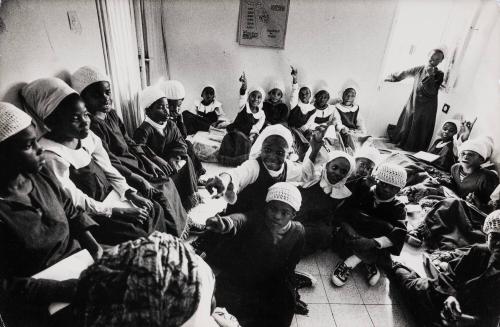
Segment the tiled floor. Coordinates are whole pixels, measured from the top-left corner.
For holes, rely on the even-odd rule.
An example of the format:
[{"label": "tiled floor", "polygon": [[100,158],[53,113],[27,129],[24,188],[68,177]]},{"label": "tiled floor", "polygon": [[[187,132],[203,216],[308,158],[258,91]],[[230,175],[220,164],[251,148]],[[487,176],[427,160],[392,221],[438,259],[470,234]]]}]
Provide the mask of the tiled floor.
[{"label": "tiled floor", "polygon": [[[302,300],[308,303],[309,313],[306,317],[298,315],[293,320],[292,327],[331,327],[335,326],[339,327],[350,326],[356,327],[371,326],[379,327],[404,326],[416,326],[411,315],[403,302],[400,292],[387,278],[382,277],[376,286],[371,287],[366,283],[364,267],[360,265],[353,272],[349,281],[342,288],[334,287],[330,280],[330,275],[333,268],[340,259],[331,251],[326,251],[303,259],[296,269],[311,273],[317,278],[317,284],[313,288],[300,290]],[[226,203],[221,199],[212,199],[206,190],[200,188],[200,193],[206,202],[192,210],[189,214],[196,222],[203,223],[209,217],[222,210]],[[421,275],[425,275],[422,264],[422,250],[417,250],[406,245],[398,259],[414,269]],[[202,178],[207,178],[232,169],[215,164],[204,164],[207,174]],[[414,226],[419,221],[419,217],[409,217],[410,225]]]}]

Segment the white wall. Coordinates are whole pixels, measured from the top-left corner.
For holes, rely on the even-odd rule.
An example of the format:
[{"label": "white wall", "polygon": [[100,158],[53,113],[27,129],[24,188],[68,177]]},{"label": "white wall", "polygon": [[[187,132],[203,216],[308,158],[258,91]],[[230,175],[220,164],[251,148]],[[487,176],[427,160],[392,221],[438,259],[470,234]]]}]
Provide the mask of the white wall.
[{"label": "white wall", "polygon": [[[237,112],[239,83],[238,78],[242,71],[246,72],[250,85],[260,83],[265,89],[272,77],[280,77],[286,83],[288,94],[291,86],[290,65],[298,66],[301,82],[307,82],[313,85],[324,79],[336,93],[346,79],[351,78],[360,84],[359,101],[368,121],[368,129],[380,131],[380,121],[374,119],[383,108],[375,108],[372,103],[378,92],[377,83],[397,1],[391,0],[364,1],[360,0],[291,0],[285,49],[279,50],[238,46],[236,41],[239,1],[233,0],[207,0],[189,1],[167,0],[167,49],[170,77],[183,81],[187,92],[185,106],[192,106],[194,99],[199,96],[205,83],[215,83],[217,96],[230,117],[234,117]],[[403,94],[403,102],[407,94]]]},{"label": "white wall", "polygon": [[[6,31],[0,33],[0,100],[18,104],[17,92],[22,85],[40,77],[58,76],[68,81],[69,74],[81,66],[86,65],[94,65],[104,70],[104,61],[96,9],[94,0],[46,0],[42,1],[24,0],[1,1],[0,16],[5,23]],[[67,10],[75,10],[79,18],[82,30],[81,34],[77,34],[69,30]]]}]

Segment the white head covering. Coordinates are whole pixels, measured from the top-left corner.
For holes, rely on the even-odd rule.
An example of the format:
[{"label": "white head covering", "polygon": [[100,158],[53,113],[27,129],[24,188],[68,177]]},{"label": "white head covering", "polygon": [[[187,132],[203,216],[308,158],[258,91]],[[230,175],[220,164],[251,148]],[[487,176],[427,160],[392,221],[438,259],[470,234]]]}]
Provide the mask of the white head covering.
[{"label": "white head covering", "polygon": [[[335,199],[343,199],[351,196],[351,192],[345,185],[348,178],[355,170],[355,163],[354,158],[345,152],[341,151],[333,150],[328,153],[328,161],[323,165],[321,173],[320,186],[326,194]],[[335,184],[331,184],[329,180],[328,181],[326,166],[333,160],[338,158],[345,158],[349,163],[349,170],[345,177],[340,181]]]},{"label": "white head covering", "polygon": [[149,86],[144,89],[140,94],[139,98],[140,110],[144,110],[149,107],[155,102],[160,99],[166,97],[165,93],[158,87],[156,86]]},{"label": "white head covering", "polygon": [[269,187],[268,192],[266,198],[266,203],[274,200],[283,202],[291,206],[295,211],[299,211],[301,206],[302,199],[301,194],[297,187],[290,183],[284,182],[279,182]]},{"label": "white head covering", "polygon": [[370,160],[376,164],[378,164],[378,162],[380,158],[380,153],[375,147],[371,146],[362,146],[356,151],[354,155],[355,159],[360,158],[365,158]]},{"label": "white head covering", "polygon": [[291,152],[294,150],[292,149],[293,143],[293,137],[289,129],[280,124],[272,125],[267,127],[262,131],[255,141],[250,151],[249,158],[252,159],[256,159],[260,156],[264,140],[270,136],[275,135],[280,136],[284,138],[288,146],[288,151]]},{"label": "white head covering", "polygon": [[397,187],[402,188],[406,185],[407,179],[407,174],[406,170],[402,167],[398,165],[389,163],[384,163],[377,167],[375,172],[373,174],[375,178],[383,182]]},{"label": "white head covering", "polygon": [[80,93],[88,86],[94,83],[104,81],[111,83],[110,78],[98,68],[93,66],[83,66],[74,72],[71,77],[71,84],[76,92]]},{"label": "white head covering", "polygon": [[357,94],[359,91],[359,86],[354,80],[350,79],[347,79],[343,84],[340,90],[338,95],[341,100],[343,97],[343,95],[346,90],[351,88],[355,90]]},{"label": "white head covering", "polygon": [[26,128],[31,125],[32,119],[29,115],[20,109],[13,105],[9,103],[5,102],[0,102],[0,143],[12,136],[18,133]]},{"label": "white head covering", "polygon": [[40,119],[45,120],[57,107],[63,99],[69,95],[77,92],[70,87],[63,81],[58,78],[52,77],[50,78],[44,78],[38,79],[30,83],[23,87],[21,93],[27,104],[38,115]]},{"label": "white head covering", "polygon": [[315,90],[314,96],[315,96],[321,91],[326,91],[330,95],[330,99],[332,99],[333,95],[333,92],[332,94],[331,90],[326,83],[321,83],[323,84],[318,85],[318,87],[316,87],[316,92]]},{"label": "white head covering", "polygon": [[168,80],[160,84],[160,87],[165,94],[166,98],[170,100],[177,100],[184,99],[185,97],[185,89],[182,83],[176,80]]},{"label": "white head covering", "polygon": [[493,232],[498,233],[500,233],[500,210],[496,210],[492,212],[486,217],[483,227],[483,230],[485,234],[489,234]]},{"label": "white head covering", "polygon": [[285,92],[285,86],[282,80],[275,80],[271,82],[269,86],[268,91],[269,92],[274,89],[279,89],[283,94],[284,96]]},{"label": "white head covering", "polygon": [[[262,88],[258,86],[251,86],[248,90],[247,94],[248,95],[250,95],[252,92],[257,91],[260,93],[261,93],[262,99],[258,107],[260,111],[262,109],[265,96],[265,92],[264,92],[263,88]],[[248,102],[248,96],[247,95],[247,100],[246,105],[247,112],[251,111],[250,110]]]},{"label": "white head covering", "polygon": [[490,157],[492,150],[492,144],[490,139],[486,137],[479,137],[481,138],[470,139],[464,142],[459,148],[459,154],[463,152],[464,151],[472,151],[477,153],[485,160],[486,160]]}]

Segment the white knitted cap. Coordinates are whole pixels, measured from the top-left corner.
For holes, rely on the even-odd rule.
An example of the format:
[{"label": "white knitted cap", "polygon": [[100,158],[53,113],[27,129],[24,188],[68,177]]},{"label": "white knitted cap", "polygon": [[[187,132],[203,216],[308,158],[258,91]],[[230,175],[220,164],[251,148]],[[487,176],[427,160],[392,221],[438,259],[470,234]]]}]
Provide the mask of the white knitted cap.
[{"label": "white knitted cap", "polygon": [[160,84],[160,89],[164,92],[167,99],[172,100],[179,100],[185,98],[185,89],[182,83],[176,80],[168,80]]},{"label": "white knitted cap", "polygon": [[71,77],[71,84],[74,89],[79,93],[80,93],[88,86],[96,82],[106,81],[110,83],[111,82],[109,77],[99,69],[95,67],[91,66],[83,66],[74,72]]},{"label": "white knitted cap", "polygon": [[291,206],[295,211],[299,211],[301,206],[302,199],[301,194],[297,187],[290,183],[284,182],[279,182],[269,187],[268,192],[266,198],[266,203],[274,200],[283,202]]},{"label": "white knitted cap", "polygon": [[464,142],[459,148],[459,154],[463,152],[464,151],[472,151],[478,153],[484,160],[488,159],[492,151],[492,147],[491,140],[486,138],[477,138],[475,139],[470,139]]},{"label": "white knitted cap", "polygon": [[13,105],[9,103],[5,102],[0,102],[0,143],[12,136],[23,130],[31,125],[32,119],[29,115],[20,109]]},{"label": "white knitted cap", "polygon": [[363,146],[357,150],[354,155],[355,159],[361,158],[365,158],[370,160],[374,163],[377,164],[380,158],[380,153],[375,147],[371,146]]},{"label": "white knitted cap", "polygon": [[144,110],[149,107],[155,102],[160,99],[166,97],[165,93],[158,87],[156,86],[149,86],[144,89],[140,94],[139,98],[139,102],[141,110]]},{"label": "white knitted cap", "polygon": [[483,227],[483,230],[485,234],[489,234],[493,232],[498,233],[500,233],[500,210],[495,210],[486,217]]},{"label": "white knitted cap", "polygon": [[388,163],[384,163],[377,167],[374,173],[374,177],[379,180],[383,182],[397,187],[402,188],[406,185],[407,178],[407,174],[405,169],[398,165]]},{"label": "white knitted cap", "polygon": [[23,87],[21,93],[27,104],[32,109],[33,109],[40,119],[45,120],[57,107],[64,98],[71,94],[76,93],[75,90],[68,86],[65,82],[58,78],[52,77],[50,78],[44,78],[38,79],[28,84]]}]

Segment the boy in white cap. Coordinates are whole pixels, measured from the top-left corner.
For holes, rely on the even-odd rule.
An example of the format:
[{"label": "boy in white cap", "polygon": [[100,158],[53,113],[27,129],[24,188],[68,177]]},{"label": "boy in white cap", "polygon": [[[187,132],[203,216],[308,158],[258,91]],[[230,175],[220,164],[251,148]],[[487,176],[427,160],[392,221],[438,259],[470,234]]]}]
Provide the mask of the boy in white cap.
[{"label": "boy in white cap", "polygon": [[225,307],[236,316],[243,326],[290,326],[294,311],[294,298],[293,289],[290,283],[295,267],[299,260],[304,242],[304,227],[298,222],[292,220],[300,208],[302,199],[299,190],[291,184],[284,182],[273,184],[268,190],[264,207],[244,214],[234,214],[222,217],[218,216],[209,218],[206,223],[209,230],[230,236],[214,256],[208,255],[208,260],[222,270],[217,277],[216,299],[219,306]]},{"label": "boy in white cap", "polygon": [[400,263],[395,263],[392,270],[394,277],[404,290],[407,299],[410,303],[409,308],[414,309],[415,317],[420,320],[420,324],[428,326],[497,326],[500,310],[500,251],[500,209],[488,215],[483,226],[483,231],[487,236],[487,243],[474,245],[454,264],[452,269],[441,273],[434,279],[420,277],[416,272]]},{"label": "boy in white cap", "polygon": [[352,270],[361,262],[365,263],[368,283],[372,286],[378,282],[380,275],[377,265],[390,267],[392,261],[390,255],[399,255],[402,249],[406,235],[406,227],[404,221],[406,217],[405,205],[394,196],[405,186],[407,176],[404,168],[394,164],[381,164],[374,174],[376,183],[373,187],[366,186],[357,190],[356,194],[352,195],[337,215],[340,221],[340,227],[334,236],[334,242],[340,251],[347,259],[338,264],[332,274],[332,282],[337,286],[344,286]]}]

